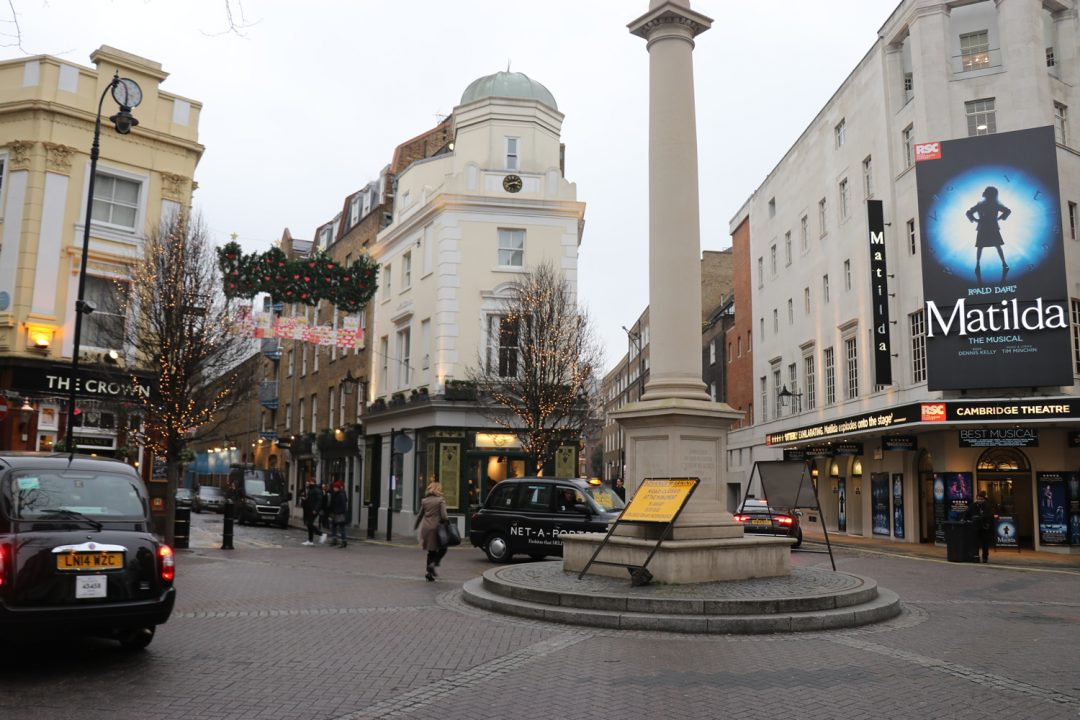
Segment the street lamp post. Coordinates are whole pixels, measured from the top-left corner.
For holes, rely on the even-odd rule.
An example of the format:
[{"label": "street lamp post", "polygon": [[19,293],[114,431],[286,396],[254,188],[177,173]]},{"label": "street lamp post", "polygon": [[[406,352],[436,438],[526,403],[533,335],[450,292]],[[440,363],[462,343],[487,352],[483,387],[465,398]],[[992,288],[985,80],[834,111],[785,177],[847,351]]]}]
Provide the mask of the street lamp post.
[{"label": "street lamp post", "polygon": [[85,221],[75,309],[71,376],[69,380],[69,402],[65,444],[70,456],[74,454],[73,432],[78,381],[82,315],[93,313],[94,306],[84,300],[85,284],[90,228],[92,219],[97,163],[100,151],[101,116],[105,96],[110,90],[120,109],[118,113],[110,117],[118,133],[124,135],[140,123],[131,113],[131,109],[139,105],[142,99],[141,90],[136,82],[127,78],[120,78],[117,71],[100,97],[95,122],[95,127],[91,149]]}]

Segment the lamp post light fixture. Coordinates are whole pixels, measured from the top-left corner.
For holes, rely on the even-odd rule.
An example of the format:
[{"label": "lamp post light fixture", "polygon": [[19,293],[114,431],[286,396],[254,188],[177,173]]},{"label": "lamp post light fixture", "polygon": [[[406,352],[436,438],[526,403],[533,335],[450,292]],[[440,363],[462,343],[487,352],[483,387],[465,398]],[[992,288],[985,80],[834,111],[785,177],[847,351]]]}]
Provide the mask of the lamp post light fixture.
[{"label": "lamp post light fixture", "polygon": [[778,395],[782,406],[786,407],[791,405],[794,412],[801,410],[801,401],[802,393],[798,392],[794,393],[788,390],[785,384],[779,392]]},{"label": "lamp post light fixture", "polygon": [[136,82],[128,78],[120,78],[117,71],[99,100],[91,149],[87,196],[82,248],[75,309],[71,376],[69,380],[70,390],[65,444],[69,454],[74,454],[73,431],[76,407],[76,392],[79,384],[78,379],[82,315],[93,313],[94,305],[84,300],[85,282],[91,222],[92,222],[97,162],[99,157],[102,109],[105,95],[110,92],[119,106],[119,112],[109,118],[120,135],[127,135],[139,122],[131,113],[132,108],[136,107],[142,102],[142,90]]}]

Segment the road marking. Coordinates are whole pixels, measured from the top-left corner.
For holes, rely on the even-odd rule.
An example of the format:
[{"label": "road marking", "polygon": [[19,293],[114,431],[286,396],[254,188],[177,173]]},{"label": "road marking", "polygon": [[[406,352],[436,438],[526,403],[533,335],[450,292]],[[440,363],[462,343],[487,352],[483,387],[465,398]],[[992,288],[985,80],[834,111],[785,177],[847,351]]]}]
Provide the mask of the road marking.
[{"label": "road marking", "polygon": [[557,635],[519,650],[509,653],[393,698],[379,702],[367,708],[335,719],[340,720],[363,720],[367,718],[379,718],[404,716],[432,705],[436,705],[447,697],[472,687],[488,684],[493,680],[534,660],[562,650],[587,639],[588,633],[569,632]]},{"label": "road marking", "polygon": [[892,648],[873,642],[850,636],[828,638],[830,642],[900,660],[921,667],[939,672],[992,689],[1013,692],[1080,711],[1080,698],[1075,697],[1030,684],[1004,676],[978,670],[954,663],[907,651]]}]

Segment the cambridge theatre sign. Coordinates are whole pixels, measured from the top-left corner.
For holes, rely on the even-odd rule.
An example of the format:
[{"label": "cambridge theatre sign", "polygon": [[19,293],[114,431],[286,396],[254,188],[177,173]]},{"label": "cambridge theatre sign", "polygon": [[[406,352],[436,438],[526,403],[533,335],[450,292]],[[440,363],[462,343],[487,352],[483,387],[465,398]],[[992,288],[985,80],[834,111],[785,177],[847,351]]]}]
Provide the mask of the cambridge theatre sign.
[{"label": "cambridge theatre sign", "polygon": [[1023,401],[947,401],[915,403],[813,425],[766,435],[766,445],[778,445],[810,442],[853,434],[860,434],[913,425],[932,426],[936,423],[969,423],[981,425],[996,422],[1019,423],[1037,421],[1080,420],[1080,399],[1035,398]]}]

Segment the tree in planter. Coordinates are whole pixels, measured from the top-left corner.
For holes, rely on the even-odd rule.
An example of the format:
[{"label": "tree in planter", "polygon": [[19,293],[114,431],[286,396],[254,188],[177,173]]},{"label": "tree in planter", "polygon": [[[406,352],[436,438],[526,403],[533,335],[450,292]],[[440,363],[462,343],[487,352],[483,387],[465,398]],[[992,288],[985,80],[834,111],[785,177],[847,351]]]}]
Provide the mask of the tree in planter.
[{"label": "tree in planter", "polygon": [[[255,382],[242,382],[228,373],[253,346],[228,332],[230,311],[227,300],[217,290],[222,286],[214,251],[207,237],[204,224],[183,211],[166,216],[145,241],[143,261],[132,266],[130,277],[122,284],[122,322],[117,326],[123,337],[123,347],[134,348],[136,365],[149,372],[150,380],[132,375],[132,385],[149,391],[136,393],[143,422],[139,440],[167,461],[166,519],[175,516],[175,496],[189,432],[223,418],[242,399],[235,388],[255,386]],[[164,534],[170,545],[173,540],[173,523],[167,521]]]},{"label": "tree in planter", "polygon": [[569,281],[550,264],[544,264],[525,274],[511,296],[504,300],[497,316],[490,322],[487,346],[467,375],[480,391],[478,409],[486,418],[516,435],[529,458],[534,472],[552,460],[558,447],[569,439],[576,441],[592,423],[600,384],[596,374],[602,366],[602,354],[585,311],[577,305]]}]

